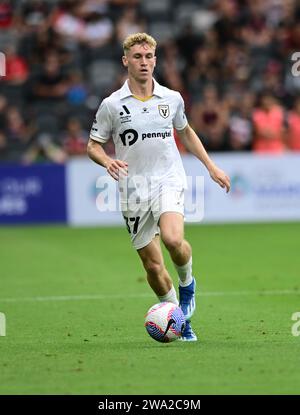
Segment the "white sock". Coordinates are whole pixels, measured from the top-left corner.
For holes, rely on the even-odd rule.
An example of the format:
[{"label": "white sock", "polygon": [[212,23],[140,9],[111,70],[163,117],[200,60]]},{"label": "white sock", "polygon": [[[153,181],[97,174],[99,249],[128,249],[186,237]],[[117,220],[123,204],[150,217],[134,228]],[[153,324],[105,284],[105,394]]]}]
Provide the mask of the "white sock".
[{"label": "white sock", "polygon": [[177,271],[179,279],[179,285],[183,287],[185,287],[191,284],[192,280],[192,256],[191,256],[188,262],[184,265],[183,266],[179,266],[174,263],[174,265]]},{"label": "white sock", "polygon": [[178,299],[177,301],[177,296],[176,291],[173,285],[170,291],[166,294],[162,296],[158,296],[159,301],[162,302],[171,302],[177,305],[179,304]]}]

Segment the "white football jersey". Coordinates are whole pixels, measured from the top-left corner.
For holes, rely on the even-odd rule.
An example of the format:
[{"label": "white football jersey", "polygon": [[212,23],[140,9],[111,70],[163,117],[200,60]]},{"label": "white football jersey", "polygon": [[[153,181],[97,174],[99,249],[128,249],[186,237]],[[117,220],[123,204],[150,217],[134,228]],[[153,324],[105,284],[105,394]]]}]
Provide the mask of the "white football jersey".
[{"label": "white football jersey", "polygon": [[186,188],[186,177],[181,158],[174,139],[173,129],[181,130],[185,128],[187,124],[184,108],[184,102],[179,92],[174,91],[160,85],[154,80],[153,96],[145,102],[134,97],[129,88],[128,81],[118,90],[102,101],[96,115],[90,134],[90,138],[101,143],[105,143],[112,137],[115,145],[116,158],[128,162],[128,178],[134,186],[136,191],[143,197],[139,189],[143,180],[151,181],[154,187],[163,185],[181,188]]}]

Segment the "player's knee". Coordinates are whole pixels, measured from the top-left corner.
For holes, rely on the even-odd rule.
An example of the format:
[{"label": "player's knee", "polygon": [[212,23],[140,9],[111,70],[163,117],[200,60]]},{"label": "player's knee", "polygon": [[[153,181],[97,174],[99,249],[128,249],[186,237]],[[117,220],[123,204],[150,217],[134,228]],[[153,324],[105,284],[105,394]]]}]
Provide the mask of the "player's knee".
[{"label": "player's knee", "polygon": [[178,236],[174,235],[169,235],[162,238],[164,243],[164,244],[169,251],[174,251],[180,249],[180,248],[182,244],[182,238]]},{"label": "player's knee", "polygon": [[163,269],[163,265],[160,262],[154,261],[150,259],[151,260],[147,260],[144,264],[145,269],[149,275],[154,276],[159,276],[161,273]]}]

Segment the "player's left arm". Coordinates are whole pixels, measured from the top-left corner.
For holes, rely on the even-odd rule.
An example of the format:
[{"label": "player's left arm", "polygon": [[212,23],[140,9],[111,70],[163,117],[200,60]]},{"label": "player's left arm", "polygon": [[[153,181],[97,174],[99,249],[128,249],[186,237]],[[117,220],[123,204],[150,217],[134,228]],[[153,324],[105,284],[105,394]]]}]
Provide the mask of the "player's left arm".
[{"label": "player's left arm", "polygon": [[197,157],[206,167],[212,179],[219,184],[222,188],[226,188],[226,192],[229,192],[230,188],[230,179],[223,170],[218,167],[209,156],[204,147],[200,139],[193,129],[192,129],[188,123],[185,128],[181,130],[176,129],[177,133],[187,150]]}]

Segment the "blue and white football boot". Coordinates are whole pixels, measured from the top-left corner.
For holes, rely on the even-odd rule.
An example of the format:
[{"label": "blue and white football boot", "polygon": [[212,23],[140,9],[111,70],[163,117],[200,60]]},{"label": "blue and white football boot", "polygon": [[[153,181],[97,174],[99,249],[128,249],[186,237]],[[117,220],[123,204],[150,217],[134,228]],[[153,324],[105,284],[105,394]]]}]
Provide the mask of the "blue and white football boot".
[{"label": "blue and white football boot", "polygon": [[188,286],[184,287],[183,287],[179,285],[179,304],[185,316],[186,320],[190,320],[195,310],[196,306],[195,300],[195,296],[196,282],[194,276],[192,281]]},{"label": "blue and white football boot", "polygon": [[192,283],[185,287],[179,286],[179,304],[184,314],[186,319],[186,323],[185,328],[180,339],[182,341],[197,341],[197,337],[192,328],[190,320],[195,310],[196,306],[195,299],[196,281],[194,277],[193,278]]},{"label": "blue and white football boot", "polygon": [[192,328],[190,322],[190,320],[186,320],[186,323],[185,328],[182,334],[181,338],[179,338],[179,340],[183,341],[194,342],[192,341],[197,341],[197,337]]}]

